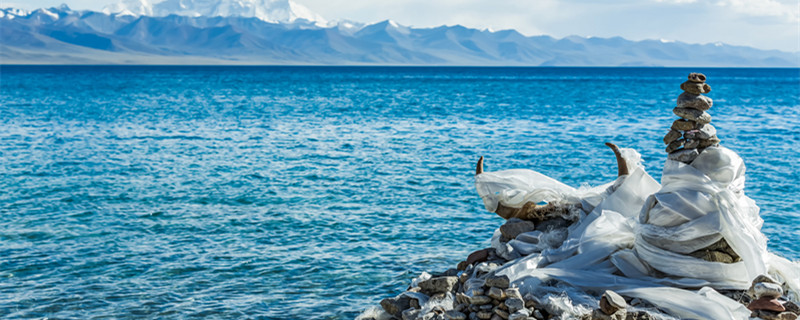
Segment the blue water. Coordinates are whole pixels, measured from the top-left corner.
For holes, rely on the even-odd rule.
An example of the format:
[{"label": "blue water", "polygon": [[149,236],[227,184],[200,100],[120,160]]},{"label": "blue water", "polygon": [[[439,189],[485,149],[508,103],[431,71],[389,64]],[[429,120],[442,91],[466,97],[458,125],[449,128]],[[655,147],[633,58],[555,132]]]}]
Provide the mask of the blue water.
[{"label": "blue water", "polygon": [[530,167],[574,186],[612,181],[616,171],[613,155],[602,143],[609,141],[641,151],[649,172],[658,180],[665,157],[661,140],[675,116],[671,114],[681,83],[690,71],[705,72],[713,89],[713,122],[724,145],[738,152],[748,164],[746,193],[760,205],[770,250],[790,259],[800,258],[800,69],[530,68],[234,67],[1,67],[0,75],[0,318],[66,318],[351,319],[366,307],[404,290],[410,279],[422,271],[440,271],[454,266],[470,252],[487,246],[490,235],[503,220],[483,210],[473,186],[474,163],[484,154],[487,170]]}]

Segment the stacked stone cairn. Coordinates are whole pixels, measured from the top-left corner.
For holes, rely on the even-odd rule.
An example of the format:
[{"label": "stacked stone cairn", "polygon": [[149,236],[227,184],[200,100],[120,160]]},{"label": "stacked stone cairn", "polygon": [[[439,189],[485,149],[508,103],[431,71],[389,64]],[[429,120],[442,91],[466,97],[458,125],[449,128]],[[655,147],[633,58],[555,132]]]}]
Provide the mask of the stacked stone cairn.
[{"label": "stacked stone cairn", "polygon": [[716,129],[710,123],[712,119],[708,111],[712,106],[713,100],[702,94],[711,92],[711,87],[705,83],[706,76],[700,73],[690,73],[687,81],[681,84],[680,88],[684,91],[677,99],[677,107],[673,109],[673,113],[681,118],[673,122],[671,129],[662,140],[667,144],[666,150],[669,159],[686,163],[690,163],[707,147],[718,145],[721,141],[716,135]]},{"label": "stacked stone cairn", "polygon": [[766,275],[760,275],[753,280],[750,288],[742,298],[742,300],[752,300],[747,304],[747,308],[752,311],[751,317],[769,320],[796,320],[800,314],[800,306],[783,295],[785,294],[781,283]]}]

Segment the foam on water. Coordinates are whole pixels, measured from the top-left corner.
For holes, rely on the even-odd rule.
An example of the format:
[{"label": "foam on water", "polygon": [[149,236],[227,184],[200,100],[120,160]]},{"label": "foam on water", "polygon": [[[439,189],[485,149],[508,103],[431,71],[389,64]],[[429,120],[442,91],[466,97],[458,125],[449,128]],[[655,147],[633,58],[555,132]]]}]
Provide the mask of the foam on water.
[{"label": "foam on water", "polygon": [[386,296],[400,292],[417,273],[451,268],[470,252],[487,246],[489,238],[502,219],[486,212],[473,187],[474,164],[480,154],[487,157],[487,170],[530,167],[574,186],[609,182],[615,177],[614,157],[602,143],[608,141],[640,151],[648,171],[658,180],[665,156],[661,139],[674,118],[671,112],[681,82],[690,71],[705,72],[712,87],[714,123],[725,146],[739,153],[748,165],[746,193],[760,204],[771,250],[791,259],[800,259],[800,172],[800,75],[797,69],[479,68],[133,67],[2,67],[0,99],[0,215],[0,318],[86,318],[96,316],[119,318],[190,318],[349,319]]}]

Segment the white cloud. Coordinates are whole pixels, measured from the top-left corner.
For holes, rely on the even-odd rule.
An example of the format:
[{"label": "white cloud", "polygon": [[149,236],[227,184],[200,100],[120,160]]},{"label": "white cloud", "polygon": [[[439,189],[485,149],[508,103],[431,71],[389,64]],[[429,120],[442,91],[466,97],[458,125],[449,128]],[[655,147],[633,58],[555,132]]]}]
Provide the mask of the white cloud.
[{"label": "white cloud", "polygon": [[789,3],[783,3],[773,0],[719,0],[716,4],[721,7],[727,7],[740,14],[755,16],[772,17],[784,18],[791,22],[800,22],[800,13],[798,13],[799,8],[797,2]]}]

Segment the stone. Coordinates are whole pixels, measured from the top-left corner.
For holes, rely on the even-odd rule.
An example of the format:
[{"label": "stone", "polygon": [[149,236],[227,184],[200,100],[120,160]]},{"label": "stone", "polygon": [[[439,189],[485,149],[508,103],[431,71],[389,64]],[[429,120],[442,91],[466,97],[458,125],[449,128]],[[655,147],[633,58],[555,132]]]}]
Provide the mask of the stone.
[{"label": "stone", "polygon": [[601,310],[608,315],[615,314],[618,310],[627,308],[627,304],[624,298],[615,292],[610,290],[606,290],[602,296],[599,303]]},{"label": "stone", "polygon": [[677,99],[677,107],[682,108],[687,108],[699,110],[704,111],[709,110],[713,105],[713,100],[706,96],[694,94],[687,92],[683,92]]},{"label": "stone", "polygon": [[797,320],[799,316],[798,314],[791,312],[783,312],[778,315],[778,320]]},{"label": "stone", "polygon": [[784,312],[777,312],[761,310],[756,310],[758,311],[754,311],[751,317],[757,318],[765,320],[796,320],[798,316],[797,314],[788,311]]},{"label": "stone", "polygon": [[685,163],[691,163],[695,159],[696,159],[699,154],[698,149],[684,149],[672,152],[668,155],[668,159]]},{"label": "stone", "polygon": [[677,107],[673,109],[673,113],[679,117],[689,120],[694,121],[699,124],[704,124],[712,122],[712,117],[706,112],[701,110],[686,108],[677,108]]},{"label": "stone", "polygon": [[486,248],[488,249],[484,249],[476,251],[470,254],[467,259],[467,265],[473,265],[477,263],[483,262],[487,260],[489,255],[489,252],[495,250],[492,248]]},{"label": "stone", "polygon": [[508,276],[503,275],[501,276],[491,275],[486,278],[485,282],[485,286],[490,287],[497,287],[502,289],[509,288],[510,282],[510,278],[509,280]]},{"label": "stone", "polygon": [[410,306],[415,309],[421,309],[421,306],[418,299],[413,299],[413,298],[409,301]]},{"label": "stone", "polygon": [[510,313],[514,313],[518,311],[519,310],[525,309],[525,304],[523,300],[522,299],[514,298],[509,298],[504,301],[506,306],[507,306]]},{"label": "stone", "polygon": [[509,240],[514,239],[520,234],[531,231],[535,230],[535,226],[534,222],[517,219],[510,219],[504,224],[500,227],[500,231],[504,238],[509,239]]},{"label": "stone", "polygon": [[496,300],[502,300],[506,298],[506,294],[505,294],[504,290],[496,287],[491,287],[488,292],[487,295],[492,298]]},{"label": "stone", "polygon": [[687,149],[695,149],[699,147],[700,143],[700,141],[698,140],[693,140],[687,139],[685,145],[684,143],[684,148]]},{"label": "stone", "polygon": [[799,306],[795,303],[791,301],[786,301],[788,302],[783,303],[783,305],[786,310],[786,311],[795,313],[796,314],[800,315],[800,306]]},{"label": "stone", "polygon": [[706,81],[706,77],[704,74],[700,73],[690,73],[688,76],[688,80],[692,82],[699,83],[703,83]]},{"label": "stone", "polygon": [[680,87],[684,91],[692,94],[699,95],[703,93],[707,93],[711,92],[711,88],[708,84],[689,81],[685,81],[687,82],[682,83]]},{"label": "stone", "polygon": [[754,291],[756,299],[767,298],[780,298],[783,294],[783,289],[780,285],[772,283],[762,282],[763,283],[758,283],[754,285]]},{"label": "stone", "polygon": [[468,295],[475,296],[479,296],[484,295],[485,291],[481,288],[471,288],[467,294]]},{"label": "stone", "polygon": [[695,129],[697,125],[697,123],[693,121],[689,120],[682,119],[678,119],[673,122],[671,129],[673,130],[686,131]]},{"label": "stone", "polygon": [[457,265],[457,269],[461,271],[467,270],[466,269],[469,264],[465,261],[460,261]]},{"label": "stone", "polygon": [[491,304],[492,299],[490,297],[482,295],[479,295],[471,297],[470,302],[475,305],[482,305]]},{"label": "stone", "polygon": [[635,311],[631,312],[627,312],[625,316],[625,320],[656,320],[656,318],[650,314],[644,311]]},{"label": "stone", "polygon": [[449,310],[444,313],[445,318],[449,320],[464,320],[468,317],[464,313],[454,310]]},{"label": "stone", "polygon": [[456,305],[455,305],[453,310],[461,312],[463,312],[468,309],[469,304],[461,303]]},{"label": "stone", "polygon": [[518,288],[509,288],[505,290],[505,293],[508,298],[515,298],[522,299],[522,296]]},{"label": "stone", "polygon": [[478,320],[479,318],[477,317],[477,313],[473,312],[474,313],[470,313],[468,317],[469,317],[470,320]]},{"label": "stone", "polygon": [[680,138],[681,138],[682,135],[680,131],[674,130],[670,130],[665,136],[663,140],[664,144],[669,144],[675,141]]},{"label": "stone", "polygon": [[717,145],[722,141],[715,135],[708,139],[704,140],[700,140],[700,144],[699,147],[702,148],[708,147],[712,146]]},{"label": "stone", "polygon": [[409,308],[402,312],[402,320],[413,320],[417,319],[418,315],[419,315],[420,311],[419,309],[411,308]]},{"label": "stone", "polygon": [[785,307],[778,300],[773,298],[768,298],[766,297],[755,300],[749,304],[748,304],[747,308],[752,311],[761,310],[780,312],[786,311]]},{"label": "stone", "polygon": [[711,250],[701,250],[703,249],[690,253],[691,256],[712,262],[729,263],[733,263],[734,261],[733,257],[728,254],[724,252]]},{"label": "stone", "polygon": [[537,319],[538,319],[542,320],[545,319],[540,310],[536,310],[533,312],[533,316]]},{"label": "stone", "polygon": [[509,313],[501,308],[496,308],[492,311],[494,311],[494,313],[501,317],[503,319],[508,319],[509,315]]},{"label": "stone", "polygon": [[439,277],[433,278],[420,282],[419,285],[423,292],[436,293],[444,293],[453,291],[454,287],[458,282],[458,278],[454,276],[445,276],[443,277]]},{"label": "stone", "polygon": [[527,320],[527,319],[530,315],[530,311],[526,309],[521,309],[516,311],[509,314],[508,320]]},{"label": "stone", "polygon": [[391,298],[386,298],[381,301],[380,304],[385,311],[396,318],[402,319],[402,312],[407,309],[411,308],[410,303],[410,298],[401,295],[397,297]]},{"label": "stone", "polygon": [[479,310],[492,310],[495,306],[492,304],[487,304],[479,306]]},{"label": "stone", "polygon": [[684,135],[684,138],[689,139],[695,139],[704,140],[709,139],[714,136],[716,136],[716,130],[714,126],[710,124],[701,124],[694,130],[687,131]]},{"label": "stone", "polygon": [[680,139],[670,143],[666,148],[665,150],[667,153],[671,153],[676,150],[677,150],[682,147],[685,143],[685,141],[684,139]]},{"label": "stone", "polygon": [[488,311],[479,311],[478,313],[477,311],[477,316],[479,319],[488,320],[494,315],[492,312]]},{"label": "stone", "polygon": [[491,320],[503,320],[503,318],[496,314],[493,314],[491,318]]},{"label": "stone", "polygon": [[468,295],[459,292],[455,294],[456,303],[461,304],[469,304],[471,303],[470,298]]},{"label": "stone", "polygon": [[595,320],[625,320],[626,316],[626,312],[623,310],[619,310],[616,312],[611,314],[607,314],[600,309],[595,309],[592,313],[590,319]]}]

